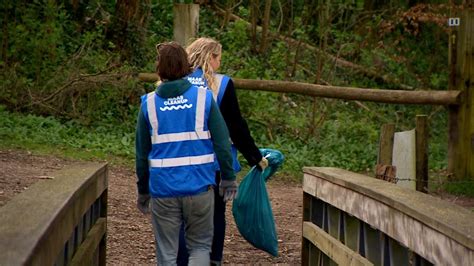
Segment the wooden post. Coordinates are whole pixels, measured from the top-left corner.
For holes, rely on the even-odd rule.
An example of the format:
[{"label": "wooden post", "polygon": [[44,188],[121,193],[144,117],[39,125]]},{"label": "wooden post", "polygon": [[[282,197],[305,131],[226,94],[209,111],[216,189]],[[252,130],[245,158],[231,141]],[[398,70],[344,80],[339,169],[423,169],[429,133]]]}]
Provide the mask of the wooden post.
[{"label": "wooden post", "polygon": [[199,4],[187,4],[175,3],[173,12],[174,16],[173,25],[173,36],[174,40],[184,46],[186,46],[190,40],[190,39],[195,38],[198,32],[199,20]]},{"label": "wooden post", "polygon": [[396,173],[396,168],[392,165],[393,155],[393,151],[395,128],[395,124],[391,123],[387,124],[384,124],[381,128],[378,151],[377,162],[375,169],[375,178],[384,180],[395,183]]},{"label": "wooden post", "polygon": [[394,140],[395,126],[392,122],[388,124],[384,124],[381,129],[379,145],[379,150],[378,155],[377,164],[388,165],[392,165],[392,158],[393,146]]},{"label": "wooden post", "polygon": [[461,106],[449,106],[449,136],[448,159],[448,170],[452,178],[459,179],[467,178],[474,179],[474,93],[473,89],[474,73],[474,12],[472,0],[467,0],[464,8],[450,16],[460,17],[460,25],[457,27],[450,27],[449,58],[450,73],[449,86],[449,90],[458,90],[462,92]]},{"label": "wooden post", "polygon": [[428,193],[428,139],[429,133],[428,124],[428,120],[426,115],[417,115],[416,118],[416,190],[418,191]]}]

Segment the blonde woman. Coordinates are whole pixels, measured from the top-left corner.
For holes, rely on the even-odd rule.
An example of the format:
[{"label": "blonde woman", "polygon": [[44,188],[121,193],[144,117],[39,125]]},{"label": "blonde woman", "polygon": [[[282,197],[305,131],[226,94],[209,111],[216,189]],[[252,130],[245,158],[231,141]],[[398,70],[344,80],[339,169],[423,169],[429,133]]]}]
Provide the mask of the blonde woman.
[{"label": "blonde woman", "polygon": [[[207,87],[212,93],[217,103],[228,128],[232,142],[233,167],[235,172],[239,172],[241,168],[237,158],[237,150],[241,152],[250,166],[256,165],[262,169],[268,166],[268,161],[263,158],[252,137],[245,119],[241,115],[239,105],[232,79],[228,76],[217,73],[221,62],[222,47],[220,43],[213,39],[203,37],[196,40],[187,47],[188,58],[193,72],[187,78],[193,85]],[[214,233],[211,257],[211,265],[221,265],[226,225],[225,217],[226,199],[216,192],[215,197],[214,222]],[[184,246],[180,244],[180,253],[178,256],[178,264],[185,263],[185,250]],[[218,185],[221,181],[221,172],[219,168],[216,173],[216,182]]]}]

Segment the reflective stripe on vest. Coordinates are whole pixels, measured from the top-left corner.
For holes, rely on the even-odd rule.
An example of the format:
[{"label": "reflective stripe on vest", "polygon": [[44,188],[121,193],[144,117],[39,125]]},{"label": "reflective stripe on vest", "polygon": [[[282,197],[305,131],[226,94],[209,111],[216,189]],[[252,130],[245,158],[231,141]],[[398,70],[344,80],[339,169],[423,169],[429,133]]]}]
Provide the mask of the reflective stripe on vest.
[{"label": "reflective stripe on vest", "polygon": [[159,159],[151,159],[150,158],[149,163],[151,167],[161,168],[166,167],[174,167],[181,166],[196,165],[215,162],[214,161],[214,154],[206,154],[208,155],[192,156],[175,158]]},{"label": "reflective stripe on vest", "polygon": [[228,82],[228,78],[226,78],[226,80],[225,84],[222,84],[223,81],[226,76],[221,74],[216,74],[214,75],[217,87],[216,95],[213,94],[215,100],[218,104],[220,106]]}]

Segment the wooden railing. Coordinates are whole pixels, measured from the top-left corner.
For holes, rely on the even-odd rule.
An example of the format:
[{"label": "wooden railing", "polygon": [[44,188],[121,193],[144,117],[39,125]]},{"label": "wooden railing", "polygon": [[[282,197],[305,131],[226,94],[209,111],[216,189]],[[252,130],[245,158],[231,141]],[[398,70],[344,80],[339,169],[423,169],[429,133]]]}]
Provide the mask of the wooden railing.
[{"label": "wooden railing", "polygon": [[0,265],[105,265],[106,243],[106,231],[108,175],[107,164],[84,163],[75,165],[54,173],[50,179],[40,180],[23,192],[14,197],[4,206],[0,210]]},{"label": "wooden railing", "polygon": [[336,168],[305,167],[304,174],[302,264],[307,265],[458,265],[474,265],[474,213],[464,208],[423,193],[403,188],[388,182]]},{"label": "wooden railing", "polygon": [[[384,103],[403,104],[449,105],[459,105],[461,101],[461,91],[434,91],[436,90],[422,91],[387,90],[333,86],[329,86],[297,82],[270,80],[263,80],[241,79],[233,78],[235,87],[239,89],[277,92],[288,93],[293,93],[317,97],[334,98],[338,99],[351,100],[368,101]],[[138,77],[141,81],[150,82],[155,82],[159,77],[154,73],[139,73]]]}]

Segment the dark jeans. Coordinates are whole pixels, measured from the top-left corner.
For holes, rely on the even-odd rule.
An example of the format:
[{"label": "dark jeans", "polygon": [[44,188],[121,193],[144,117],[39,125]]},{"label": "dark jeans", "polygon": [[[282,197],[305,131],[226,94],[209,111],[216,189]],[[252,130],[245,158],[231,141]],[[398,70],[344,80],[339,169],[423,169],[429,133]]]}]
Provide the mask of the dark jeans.
[{"label": "dark jeans", "polygon": [[[218,187],[215,187],[214,190],[215,195],[214,218],[214,234],[213,238],[211,255],[210,260],[213,261],[222,261],[224,243],[226,223],[225,216],[226,206],[226,202],[223,201],[223,197],[220,196]],[[184,266],[188,264],[188,254],[185,241],[184,230],[184,224],[181,225],[179,247],[178,251],[177,264],[179,266]],[[216,172],[216,184],[220,184],[220,172]]]}]

